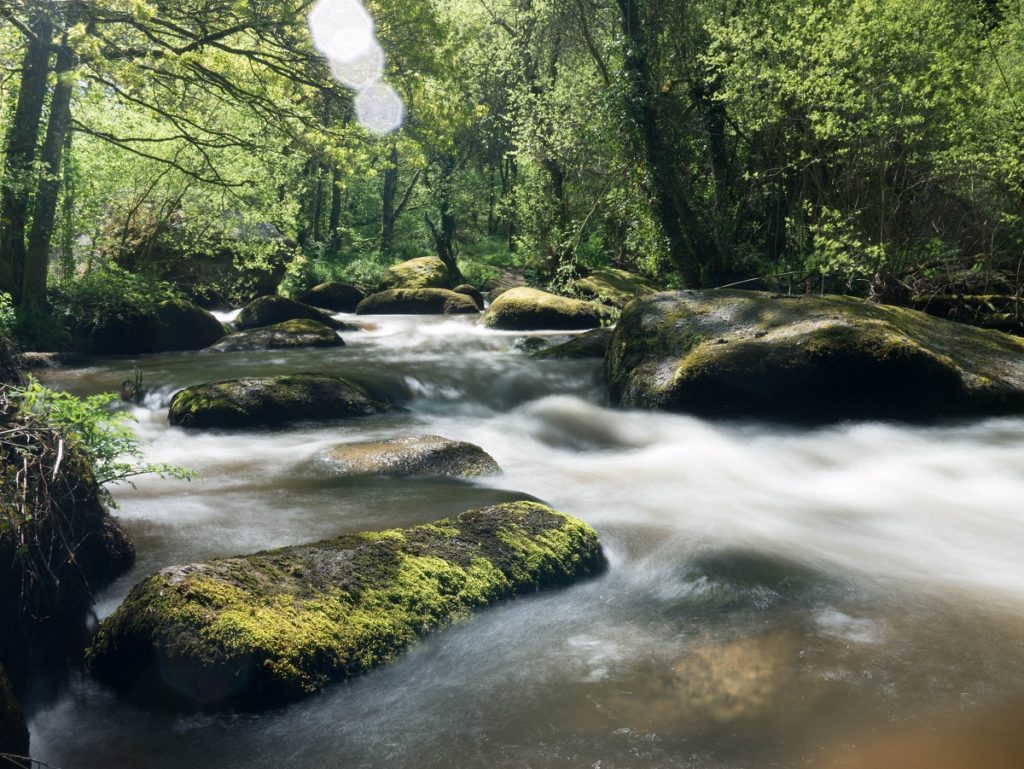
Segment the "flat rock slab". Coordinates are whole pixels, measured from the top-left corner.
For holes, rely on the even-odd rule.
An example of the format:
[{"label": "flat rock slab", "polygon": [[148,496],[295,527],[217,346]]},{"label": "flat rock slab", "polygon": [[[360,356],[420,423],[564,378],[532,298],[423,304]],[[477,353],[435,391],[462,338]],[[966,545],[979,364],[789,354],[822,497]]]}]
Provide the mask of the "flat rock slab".
[{"label": "flat rock slab", "polygon": [[88,666],[99,679],[142,694],[163,691],[185,703],[201,706],[229,705],[256,706],[273,705],[315,692],[332,680],[342,679],[390,661],[421,636],[438,627],[465,618],[474,609],[514,595],[571,582],[602,569],[605,562],[596,533],[583,522],[534,502],[513,502],[467,511],[458,517],[408,529],[348,535],[333,540],[165,569],[138,584],[112,616],[103,622],[88,655]]},{"label": "flat rock slab", "polygon": [[396,289],[383,291],[369,296],[356,307],[356,314],[475,314],[480,311],[472,297],[445,289],[432,288],[420,289]]},{"label": "flat rock slab", "polygon": [[744,291],[685,292],[659,293],[630,303],[619,322],[605,359],[612,403],[624,406],[679,411],[714,417],[749,416],[787,420],[824,422],[845,419],[917,419],[960,415],[1014,413],[1024,410],[1024,340],[931,317],[919,311],[870,303],[850,297],[791,297]]},{"label": "flat rock slab", "polygon": [[304,347],[331,347],[344,345],[344,341],[333,328],[314,320],[296,319],[264,327],[260,327],[236,333],[223,338],[216,344],[205,349],[209,352],[228,352],[256,350],[282,349]]},{"label": "flat rock slab", "polygon": [[467,478],[496,474],[501,471],[495,460],[480,447],[468,442],[456,441],[433,435],[407,436],[389,440],[349,443],[338,445],[327,452],[326,457],[338,473],[345,475],[425,476]]},{"label": "flat rock slab", "polygon": [[613,313],[607,308],[596,303],[567,298],[532,288],[518,287],[505,291],[495,298],[482,319],[484,325],[495,329],[528,331],[547,330],[581,330],[599,327],[612,319]]},{"label": "flat rock slab", "polygon": [[258,426],[271,426],[300,421],[320,421],[367,416],[388,411],[389,405],[373,399],[362,386],[341,377],[304,373],[274,377],[231,379],[189,387],[176,394],[170,404],[169,423],[173,426],[193,428],[243,429]]}]

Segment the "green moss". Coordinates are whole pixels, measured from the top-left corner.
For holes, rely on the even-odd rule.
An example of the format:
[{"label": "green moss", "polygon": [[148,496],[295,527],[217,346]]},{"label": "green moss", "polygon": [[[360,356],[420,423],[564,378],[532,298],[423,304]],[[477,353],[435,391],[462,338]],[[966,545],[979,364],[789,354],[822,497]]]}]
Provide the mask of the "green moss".
[{"label": "green moss", "polygon": [[495,299],[483,317],[484,325],[497,329],[531,331],[536,330],[581,330],[595,328],[614,321],[615,313],[604,305],[559,296],[532,288],[518,287],[504,292]]},{"label": "green moss", "polygon": [[357,314],[475,314],[480,311],[472,297],[445,289],[435,288],[421,288],[419,289],[391,289],[370,295],[360,302],[356,309]]},{"label": "green moss", "polygon": [[451,280],[447,266],[440,258],[431,256],[418,258],[406,261],[389,269],[381,287],[383,290],[396,289],[448,288],[451,284]]},{"label": "green moss", "polygon": [[225,700],[259,704],[313,692],[328,682],[387,662],[429,630],[465,617],[472,610],[517,593],[567,581],[600,569],[603,562],[596,534],[588,525],[536,503],[522,502],[484,508],[413,529],[365,533],[319,543],[165,570],[137,585],[120,608],[103,624],[89,655],[89,666],[101,677],[124,685],[161,661],[161,672],[178,669],[205,671],[203,681],[219,670],[234,682]]},{"label": "green moss", "polygon": [[623,308],[635,299],[659,291],[657,285],[641,276],[623,270],[611,268],[601,268],[594,271],[588,276],[573,282],[572,287],[582,296],[621,308]]}]

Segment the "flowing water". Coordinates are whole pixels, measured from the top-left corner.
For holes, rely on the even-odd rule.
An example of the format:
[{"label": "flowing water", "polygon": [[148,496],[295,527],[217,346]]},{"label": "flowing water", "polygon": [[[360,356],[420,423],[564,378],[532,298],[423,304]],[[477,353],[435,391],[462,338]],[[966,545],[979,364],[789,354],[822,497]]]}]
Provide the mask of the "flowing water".
[{"label": "flowing water", "polygon": [[[117,388],[139,366],[149,391],[135,414],[151,460],[190,466],[200,474],[192,483],[148,478],[116,492],[121,516],[138,547],[136,568],[97,597],[100,616],[111,613],[134,582],[164,566],[332,537],[345,532],[413,525],[500,500],[535,497],[589,522],[600,532],[610,564],[608,572],[574,587],[511,600],[430,636],[391,665],[287,707],[263,713],[181,715],[135,706],[77,672],[29,698],[34,756],[63,768],[451,767],[594,768],[703,767],[1021,768],[1024,759],[1024,484],[1024,419],[1008,419],[926,426],[865,423],[795,430],[761,423],[713,423],[683,416],[610,410],[603,405],[598,362],[535,361],[517,348],[522,335],[487,331],[465,319],[375,318],[376,330],[345,334],[347,347],[325,350],[168,355],[106,361],[92,369],[51,373],[47,380],[82,394]],[[368,376],[404,399],[405,411],[359,421],[232,434],[181,431],[166,427],[167,403],[176,388],[219,378],[307,370]],[[478,443],[498,460],[504,474],[475,483],[405,479],[336,479],[319,456],[336,442],[426,432]]]}]

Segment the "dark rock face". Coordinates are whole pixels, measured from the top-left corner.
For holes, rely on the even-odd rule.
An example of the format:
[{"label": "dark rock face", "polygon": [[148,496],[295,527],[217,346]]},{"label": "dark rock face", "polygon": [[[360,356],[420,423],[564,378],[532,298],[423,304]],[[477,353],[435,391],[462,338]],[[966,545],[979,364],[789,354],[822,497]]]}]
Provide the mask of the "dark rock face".
[{"label": "dark rock face", "polygon": [[225,380],[187,388],[175,395],[170,406],[169,421],[172,426],[199,428],[243,429],[258,426],[278,425],[300,421],[322,421],[371,415],[386,412],[390,406],[372,399],[361,386],[343,378],[313,374],[296,374],[276,377]]},{"label": "dark rock face", "polygon": [[471,297],[444,289],[427,288],[423,289],[399,289],[389,290],[370,295],[359,304],[356,310],[357,314],[474,314],[479,312],[476,304]]},{"label": "dark rock face", "polygon": [[87,660],[94,675],[121,688],[135,687],[140,694],[162,691],[192,706],[273,705],[317,691],[331,681],[345,678],[390,661],[429,630],[465,618],[472,610],[517,594],[568,583],[603,569],[604,561],[596,533],[582,522],[535,502],[514,502],[468,511],[458,517],[408,529],[348,535],[334,540],[166,569],[137,584],[118,610],[102,624]]},{"label": "dark rock face", "polygon": [[236,318],[235,324],[239,330],[244,330],[273,325],[287,321],[300,319],[312,320],[339,330],[344,330],[348,328],[347,324],[335,320],[327,313],[321,310],[285,297],[275,295],[260,297],[244,307]]},{"label": "dark rock face", "polygon": [[21,372],[21,368],[12,343],[4,337],[0,336],[0,386],[7,385],[16,386],[22,383]]},{"label": "dark rock face", "polygon": [[535,359],[573,359],[604,358],[614,330],[610,328],[598,328],[579,335],[561,344],[537,351],[532,354]]},{"label": "dark rock face", "polygon": [[659,290],[656,284],[646,278],[624,270],[609,268],[601,268],[592,271],[589,276],[573,281],[572,286],[581,296],[613,306],[623,308],[634,299],[654,293]]},{"label": "dark rock face", "polygon": [[1024,340],[940,320],[913,310],[872,304],[848,297],[780,297],[753,291],[664,292],[632,303],[621,317],[607,353],[606,366],[612,402],[623,406],[681,411],[716,417],[747,416],[806,421],[870,418],[915,419],[949,415],[1024,411]]},{"label": "dark rock face", "polygon": [[427,256],[406,261],[389,269],[387,275],[381,285],[381,290],[405,289],[447,288],[451,286],[451,279],[448,268],[442,260],[435,256]]},{"label": "dark rock face", "polygon": [[612,319],[612,311],[595,303],[566,298],[535,289],[521,287],[507,290],[494,300],[482,319],[485,325],[496,329],[529,331],[540,330],[578,330],[596,328]]},{"label": "dark rock face", "polygon": [[317,285],[299,297],[299,301],[314,307],[325,309],[334,312],[340,312],[349,313],[354,312],[357,305],[365,297],[364,293],[355,287],[341,282],[333,281]]},{"label": "dark rock face", "polygon": [[129,355],[184,350],[197,350],[214,343],[225,335],[224,327],[212,314],[190,302],[183,300],[169,300],[159,304],[154,314],[135,315],[125,318],[111,318],[95,329],[75,329],[75,335],[83,340],[82,346],[90,354]]},{"label": "dark rock face", "polygon": [[223,338],[216,344],[205,349],[210,352],[233,352],[238,351],[280,349],[303,347],[331,347],[344,345],[342,338],[331,328],[317,321],[300,319],[287,321],[270,326],[256,328],[236,333]]},{"label": "dark rock face", "polygon": [[472,298],[480,311],[484,310],[485,304],[483,294],[473,286],[468,284],[463,284],[451,289],[456,293],[463,294]]},{"label": "dark rock face", "polygon": [[429,435],[404,437],[388,440],[340,444],[325,455],[339,474],[349,475],[426,476],[468,478],[499,473],[500,469],[493,458],[475,444]]},{"label": "dark rock face", "polygon": [[15,698],[4,669],[0,665],[0,754],[8,754],[16,756],[25,757],[29,756],[29,733],[19,706]]}]

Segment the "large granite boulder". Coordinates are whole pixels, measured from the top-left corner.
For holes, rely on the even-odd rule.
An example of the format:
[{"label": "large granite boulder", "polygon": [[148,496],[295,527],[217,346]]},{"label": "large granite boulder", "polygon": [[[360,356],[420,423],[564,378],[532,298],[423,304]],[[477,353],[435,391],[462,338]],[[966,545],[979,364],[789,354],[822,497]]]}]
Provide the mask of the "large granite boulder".
[{"label": "large granite boulder", "polygon": [[153,312],[129,314],[125,316],[109,316],[95,326],[87,328],[71,320],[73,335],[79,340],[78,344],[84,351],[92,354],[131,355],[175,351],[198,350],[213,344],[225,335],[225,328],[211,313],[186,300],[176,299],[159,303]]},{"label": "large granite boulder", "polygon": [[323,421],[372,415],[387,411],[390,406],[372,398],[362,386],[344,378],[307,373],[273,377],[233,379],[203,384],[184,389],[173,397],[169,411],[169,423],[173,426],[192,428],[246,429],[251,427],[279,425],[301,421]]},{"label": "large granite boulder", "polygon": [[494,459],[478,446],[433,435],[402,437],[388,440],[359,442],[340,444],[326,453],[326,458],[339,474],[351,475],[429,476],[467,478],[494,474],[501,471]]},{"label": "large granite boulder", "polygon": [[380,286],[381,290],[402,289],[448,288],[452,285],[448,268],[442,260],[435,256],[427,256],[406,261],[390,268]]},{"label": "large granite boulder", "polygon": [[630,303],[620,319],[605,360],[612,402],[621,406],[673,410],[718,417],[744,416],[817,421],[871,418],[917,419],[956,415],[1006,413],[1024,410],[1024,340],[931,317],[915,310],[872,304],[851,297],[777,296],[763,292],[734,291],[664,292]]},{"label": "large granite boulder", "polygon": [[193,705],[272,705],[315,692],[333,680],[342,679],[390,661],[423,634],[466,617],[474,609],[514,595],[571,582],[602,569],[604,561],[596,533],[583,522],[534,502],[516,502],[468,511],[459,516],[408,529],[348,535],[333,540],[165,569],[138,584],[112,616],[103,622],[88,655],[88,666],[100,680],[147,695],[159,690]]},{"label": "large granite boulder", "polygon": [[504,292],[494,299],[482,320],[485,325],[494,329],[527,331],[542,330],[579,330],[595,328],[612,320],[613,313],[605,307],[596,303],[562,297],[533,288],[519,287]]},{"label": "large granite boulder", "polygon": [[244,307],[237,316],[235,324],[240,331],[260,327],[269,326],[291,320],[312,320],[339,330],[346,330],[350,328],[346,323],[335,320],[325,311],[279,295],[271,295],[258,298]]},{"label": "large granite boulder", "polygon": [[351,285],[336,281],[330,281],[316,286],[301,295],[299,301],[314,307],[328,310],[332,312],[340,312],[349,313],[354,312],[357,305],[365,296],[362,291]]},{"label": "large granite boulder", "polygon": [[[7,754],[12,756],[25,757],[29,756],[29,733],[19,705],[15,697],[3,667],[0,664],[0,754]],[[21,764],[12,762],[13,767]],[[0,764],[5,760],[0,758]]]},{"label": "large granite boulder", "polygon": [[283,349],[303,347],[328,347],[341,346],[345,343],[335,330],[315,320],[298,319],[239,332],[225,337],[216,344],[205,349],[211,352],[231,352],[253,350]]},{"label": "large granite boulder", "polygon": [[476,303],[471,297],[444,289],[427,288],[423,289],[400,289],[388,290],[370,295],[359,304],[356,310],[357,314],[472,314],[479,313]]},{"label": "large granite boulder", "polygon": [[612,268],[599,268],[591,272],[588,276],[573,281],[572,288],[582,297],[617,307],[622,308],[634,299],[657,292],[659,288],[654,282],[628,271]]}]

